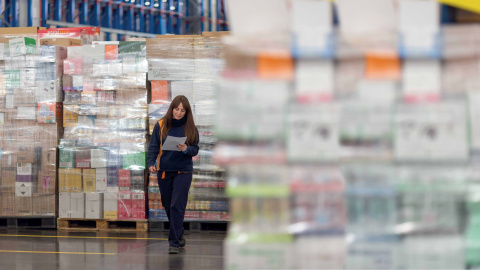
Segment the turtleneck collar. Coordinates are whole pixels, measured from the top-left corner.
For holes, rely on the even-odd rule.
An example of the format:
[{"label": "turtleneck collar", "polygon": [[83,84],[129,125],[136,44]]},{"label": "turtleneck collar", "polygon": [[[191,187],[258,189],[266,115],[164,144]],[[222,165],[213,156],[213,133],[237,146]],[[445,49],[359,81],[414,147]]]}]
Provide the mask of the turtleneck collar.
[{"label": "turtleneck collar", "polygon": [[186,122],[186,116],[183,117],[183,118],[179,120],[172,118],[172,127],[178,127],[183,126]]}]

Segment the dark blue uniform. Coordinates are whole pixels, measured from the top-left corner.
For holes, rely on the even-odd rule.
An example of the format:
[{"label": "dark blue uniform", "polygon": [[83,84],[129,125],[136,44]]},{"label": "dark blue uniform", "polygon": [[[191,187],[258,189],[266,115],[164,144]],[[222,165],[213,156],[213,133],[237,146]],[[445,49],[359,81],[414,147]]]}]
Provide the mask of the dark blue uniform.
[{"label": "dark blue uniform", "polygon": [[[172,246],[179,247],[179,241],[184,232],[183,226],[184,216],[188,198],[188,194],[192,180],[193,164],[192,157],[197,155],[199,150],[198,143],[198,138],[195,143],[187,146],[186,152],[174,151],[162,151],[160,158],[160,163],[158,169],[158,180],[162,204],[165,210],[170,223],[169,244]],[[154,128],[148,150],[148,167],[154,166],[160,152],[160,127],[157,121]],[[185,136],[184,127],[185,129],[186,116],[180,120],[172,119],[172,127],[168,134],[170,136],[181,137]],[[198,129],[197,131],[197,139],[198,137]]]}]

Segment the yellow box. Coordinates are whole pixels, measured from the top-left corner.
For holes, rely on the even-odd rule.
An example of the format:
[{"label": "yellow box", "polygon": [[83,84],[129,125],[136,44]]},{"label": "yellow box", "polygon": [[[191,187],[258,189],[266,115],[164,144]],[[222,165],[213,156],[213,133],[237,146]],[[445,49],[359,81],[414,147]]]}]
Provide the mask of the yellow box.
[{"label": "yellow box", "polygon": [[59,192],[69,192],[69,183],[66,182],[66,178],[65,176],[66,172],[64,172],[68,169],[64,169],[60,168],[59,170],[58,168],[58,184]]},{"label": "yellow box", "polygon": [[67,172],[66,176],[67,180],[66,180],[69,184],[69,192],[81,192],[83,191],[82,186],[82,170],[80,169],[67,169],[68,174]]},{"label": "yellow box", "polygon": [[104,212],[104,218],[107,219],[117,219],[117,215],[118,211],[107,211],[109,212]]},{"label": "yellow box", "polygon": [[82,169],[63,168],[65,169],[59,169],[59,192],[82,192]]},{"label": "yellow box", "polygon": [[83,182],[84,192],[87,193],[95,193],[96,191],[96,170],[94,169],[83,169]]},{"label": "yellow box", "polygon": [[77,127],[78,121],[79,106],[77,105],[64,105],[63,116],[63,126],[66,127]]}]

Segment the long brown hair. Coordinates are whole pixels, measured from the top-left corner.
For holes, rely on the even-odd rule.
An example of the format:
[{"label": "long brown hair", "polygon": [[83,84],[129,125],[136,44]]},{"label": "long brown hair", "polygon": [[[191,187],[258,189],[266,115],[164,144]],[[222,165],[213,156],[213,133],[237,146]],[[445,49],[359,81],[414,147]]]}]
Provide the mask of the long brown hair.
[{"label": "long brown hair", "polygon": [[172,126],[173,113],[173,109],[177,108],[181,104],[182,104],[186,112],[184,117],[186,117],[185,130],[185,136],[188,138],[186,143],[190,145],[198,142],[197,132],[190,104],[187,98],[183,95],[177,95],[172,101],[167,112],[162,119],[163,120],[162,131],[162,140],[165,139]]}]

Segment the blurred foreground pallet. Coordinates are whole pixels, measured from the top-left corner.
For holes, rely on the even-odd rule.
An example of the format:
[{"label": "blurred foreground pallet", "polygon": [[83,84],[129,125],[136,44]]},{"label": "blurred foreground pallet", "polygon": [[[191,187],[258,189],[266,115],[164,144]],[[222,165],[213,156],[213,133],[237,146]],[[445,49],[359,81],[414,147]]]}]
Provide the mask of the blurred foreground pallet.
[{"label": "blurred foreground pallet", "polygon": [[73,231],[80,231],[84,232],[93,231],[116,232],[148,232],[148,220],[121,220],[89,219],[78,219],[58,218],[57,223],[58,224],[57,228],[58,230]]},{"label": "blurred foreground pallet", "polygon": [[0,228],[18,228],[39,229],[43,229],[56,228],[57,226],[55,217],[46,217],[28,216],[23,217],[0,217]]},{"label": "blurred foreground pallet", "polygon": [[[190,221],[186,220],[183,224],[186,231],[193,232],[226,232],[228,221]],[[149,220],[149,231],[154,232],[162,232],[169,231],[170,226],[168,221],[158,220]]]}]

